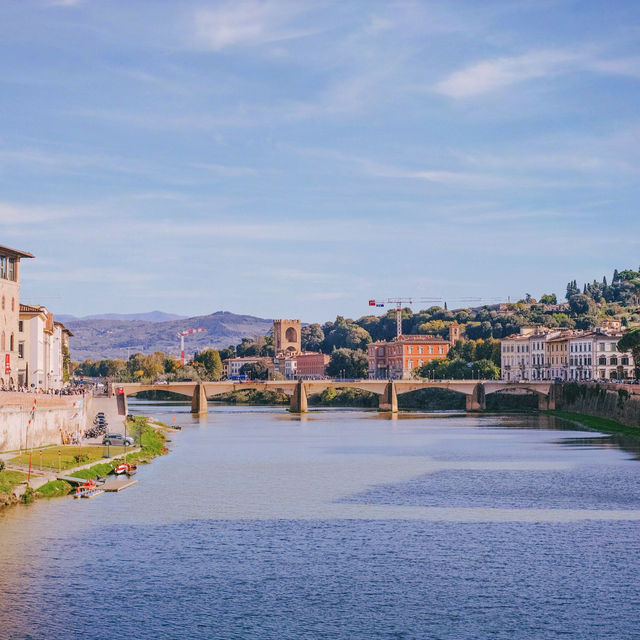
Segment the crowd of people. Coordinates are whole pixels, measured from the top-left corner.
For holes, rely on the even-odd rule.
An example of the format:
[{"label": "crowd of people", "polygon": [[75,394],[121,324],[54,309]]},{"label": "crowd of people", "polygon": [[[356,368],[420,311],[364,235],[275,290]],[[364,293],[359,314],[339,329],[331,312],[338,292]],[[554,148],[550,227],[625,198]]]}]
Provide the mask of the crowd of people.
[{"label": "crowd of people", "polygon": [[52,389],[46,390],[40,387],[33,385],[29,386],[25,385],[3,384],[0,387],[0,391],[7,392],[14,392],[40,394],[63,396],[74,395],[85,395],[87,389],[82,385],[68,385],[60,389]]}]

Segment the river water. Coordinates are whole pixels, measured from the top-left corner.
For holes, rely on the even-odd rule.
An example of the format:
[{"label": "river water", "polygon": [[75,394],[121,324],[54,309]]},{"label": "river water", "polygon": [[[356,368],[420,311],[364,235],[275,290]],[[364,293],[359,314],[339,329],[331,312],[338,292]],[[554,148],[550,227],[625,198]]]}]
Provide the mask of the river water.
[{"label": "river water", "polygon": [[66,639],[341,639],[504,638],[640,638],[640,521],[639,450],[622,439],[573,430],[568,423],[544,416],[438,416],[331,410],[296,417],[282,409],[212,406],[206,418],[191,418],[185,405],[131,402],[131,410],[185,425],[172,439],[171,453],[138,470],[138,484],[119,494],[106,494],[91,500],[58,499],[6,510],[0,514],[0,638]]}]

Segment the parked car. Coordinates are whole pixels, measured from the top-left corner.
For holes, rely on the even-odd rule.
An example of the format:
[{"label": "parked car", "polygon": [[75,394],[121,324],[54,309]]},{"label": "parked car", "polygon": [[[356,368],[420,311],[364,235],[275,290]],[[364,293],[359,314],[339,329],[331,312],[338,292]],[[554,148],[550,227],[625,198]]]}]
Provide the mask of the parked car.
[{"label": "parked car", "polygon": [[133,438],[129,436],[125,436],[121,434],[105,434],[102,445],[131,446],[134,444]]}]

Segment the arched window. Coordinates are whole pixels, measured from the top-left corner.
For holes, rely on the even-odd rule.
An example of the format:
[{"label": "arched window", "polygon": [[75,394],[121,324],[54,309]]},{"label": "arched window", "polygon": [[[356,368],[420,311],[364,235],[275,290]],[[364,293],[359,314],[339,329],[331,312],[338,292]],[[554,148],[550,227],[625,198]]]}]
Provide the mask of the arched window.
[{"label": "arched window", "polygon": [[286,330],[285,335],[285,339],[289,342],[297,342],[297,334],[296,330],[292,327],[290,327]]},{"label": "arched window", "polygon": [[10,337],[10,347],[9,351],[13,352],[14,350],[14,334],[12,333]]}]

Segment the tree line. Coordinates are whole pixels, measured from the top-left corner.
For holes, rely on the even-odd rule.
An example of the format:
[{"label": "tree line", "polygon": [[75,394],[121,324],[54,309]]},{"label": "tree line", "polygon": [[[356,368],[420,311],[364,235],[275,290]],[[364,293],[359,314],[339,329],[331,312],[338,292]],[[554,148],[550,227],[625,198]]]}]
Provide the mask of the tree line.
[{"label": "tree line", "polygon": [[[615,271],[609,285],[606,278],[586,284],[580,290],[576,280],[569,281],[566,290],[567,303],[558,306],[556,294],[543,294],[538,301],[528,293],[515,303],[453,310],[438,305],[414,312],[409,308],[402,309],[402,334],[422,334],[448,338],[450,325],[460,325],[462,338],[449,351],[447,357],[427,363],[416,372],[419,376],[441,378],[491,378],[500,376],[500,339],[519,332],[522,326],[535,324],[552,328],[592,329],[604,318],[618,318],[625,327],[640,322],[640,271],[627,270]],[[217,380],[222,376],[222,360],[235,356],[244,357],[251,356],[267,358],[274,356],[273,336],[269,335],[242,339],[241,343],[218,350],[207,349],[198,354],[183,368],[175,357],[159,352],[147,355],[136,353],[126,360],[86,361],[76,366],[75,375],[107,377],[123,381],[136,380],[177,380],[188,379]],[[379,316],[366,315],[354,320],[338,315],[334,321],[304,325],[301,330],[301,346],[304,351],[315,351],[331,355],[327,371],[330,377],[357,378],[366,377],[368,368],[367,344],[377,341],[389,341],[396,337],[396,309],[391,309]],[[267,379],[268,369],[263,362],[243,366],[241,372],[254,379]]]}]

